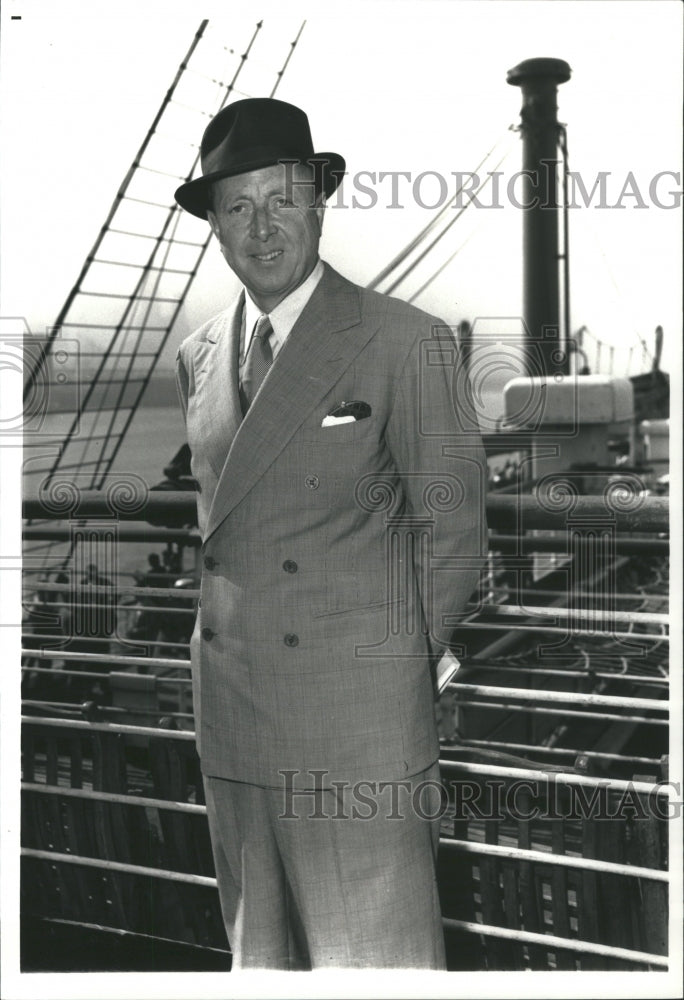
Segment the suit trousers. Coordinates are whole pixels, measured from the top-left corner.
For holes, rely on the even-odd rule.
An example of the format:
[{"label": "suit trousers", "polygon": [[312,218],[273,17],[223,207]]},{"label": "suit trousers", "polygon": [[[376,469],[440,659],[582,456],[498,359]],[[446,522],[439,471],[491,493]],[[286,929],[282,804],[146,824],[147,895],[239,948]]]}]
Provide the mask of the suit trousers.
[{"label": "suit trousers", "polygon": [[306,791],[265,787],[213,777],[204,777],[208,815],[222,910],[233,958],[233,969],[404,968],[445,969],[444,944],[435,869],[441,808],[438,762],[423,772],[396,782],[364,782]]}]

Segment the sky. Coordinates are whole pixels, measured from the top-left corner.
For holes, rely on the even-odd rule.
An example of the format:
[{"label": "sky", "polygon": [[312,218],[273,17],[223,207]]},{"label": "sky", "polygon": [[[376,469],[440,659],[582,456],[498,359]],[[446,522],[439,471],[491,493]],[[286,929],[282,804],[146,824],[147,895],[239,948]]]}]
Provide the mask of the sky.
[{"label": "sky", "polygon": [[[454,324],[464,318],[520,316],[522,295],[522,213],[506,196],[507,179],[521,167],[521,139],[508,128],[519,121],[520,91],[506,83],[506,71],[527,57],[550,56],[567,60],[573,78],[559,89],[559,119],[567,124],[571,166],[590,192],[599,173],[606,174],[606,201],[570,212],[571,322],[625,352],[632,345],[638,371],[641,340],[652,350],[656,324],[665,327],[664,368],[678,369],[681,338],[681,216],[674,191],[681,188],[681,6],[675,2],[520,2],[413,2],[253,6],[232,2],[190,14],[187,4],[62,2],[50,5],[36,0],[7,0],[3,6],[1,85],[3,139],[0,297],[2,317],[23,317],[32,332],[43,332],[56,317],[103,222],[117,188],[149,126],[205,11],[213,39],[239,51],[261,15],[265,25],[240,82],[254,96],[269,93],[275,67],[307,20],[276,95],[307,110],[316,148],[343,153],[349,174],[327,214],[321,252],[338,269],[361,284],[370,282],[437,212],[429,206],[456,189],[455,173],[473,171],[493,145],[496,151],[480,171],[492,170],[506,149],[498,208],[491,209],[492,187],[460,217],[434,253],[393,293],[409,299],[461,245],[452,262],[414,302]],[[215,246],[210,248],[161,363],[170,367],[179,340],[230,302],[236,286]],[[397,197],[392,200],[392,179],[378,180],[382,172],[397,174]],[[191,135],[179,133],[186,141],[200,141],[194,118]],[[358,183],[374,189],[367,195],[354,186]]]}]

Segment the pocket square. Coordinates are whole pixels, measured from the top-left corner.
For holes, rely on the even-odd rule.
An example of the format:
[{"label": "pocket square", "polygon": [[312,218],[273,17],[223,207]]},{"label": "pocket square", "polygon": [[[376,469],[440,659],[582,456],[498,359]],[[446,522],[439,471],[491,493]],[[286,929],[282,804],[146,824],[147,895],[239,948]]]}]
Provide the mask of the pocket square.
[{"label": "pocket square", "polygon": [[330,426],[338,423],[356,421],[369,417],[372,411],[370,406],[366,401],[354,400],[352,401],[343,401],[331,409],[322,422],[322,426]]},{"label": "pocket square", "polygon": [[337,416],[328,414],[324,418],[321,425],[323,427],[335,426],[347,423],[355,422],[356,418],[352,415],[347,415]]}]

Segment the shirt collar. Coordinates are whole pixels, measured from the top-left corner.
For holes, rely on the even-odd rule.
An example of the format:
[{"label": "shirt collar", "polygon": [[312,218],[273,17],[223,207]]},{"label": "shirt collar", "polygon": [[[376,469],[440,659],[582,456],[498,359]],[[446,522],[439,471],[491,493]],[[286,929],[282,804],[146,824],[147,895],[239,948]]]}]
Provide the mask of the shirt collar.
[{"label": "shirt collar", "polygon": [[[324,271],[323,263],[319,258],[313,270],[304,282],[295,289],[268,314],[274,332],[271,340],[272,346],[281,347],[304,309],[320,280]],[[263,313],[253,301],[247,290],[245,290],[245,334],[244,355],[246,355],[256,323]]]}]

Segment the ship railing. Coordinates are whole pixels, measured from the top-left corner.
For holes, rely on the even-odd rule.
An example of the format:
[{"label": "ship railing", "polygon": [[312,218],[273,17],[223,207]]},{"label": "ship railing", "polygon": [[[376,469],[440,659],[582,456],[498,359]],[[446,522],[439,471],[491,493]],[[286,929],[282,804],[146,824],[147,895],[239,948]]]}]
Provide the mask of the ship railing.
[{"label": "ship railing", "polygon": [[[471,696],[461,698],[462,704],[477,704],[481,707],[505,708],[509,711],[535,712],[535,707],[517,706],[495,702],[491,705],[471,700],[472,696],[517,700],[537,704],[578,705],[587,707],[586,712],[574,712],[564,707],[548,710],[551,714],[570,715],[585,715],[591,719],[613,719],[638,721],[654,725],[667,725],[667,719],[621,715],[617,716],[587,710],[599,707],[608,708],[652,711],[667,714],[670,707],[669,702],[661,699],[587,693],[579,693],[461,683],[457,681],[449,684],[446,689],[455,691],[460,695]],[[85,653],[71,654],[60,652],[49,652],[24,649],[23,656],[46,660],[55,659],[59,660],[122,665],[142,665],[149,668],[191,669],[190,661],[181,661],[159,657],[135,658]],[[63,669],[58,672],[61,677],[94,678],[107,682],[108,674]],[[190,685],[192,680],[182,677],[153,677],[155,684]],[[47,668],[41,669],[31,665],[22,667],[23,671],[48,673],[54,677],[55,673]],[[102,706],[102,711],[117,711],[108,706]],[[67,708],[69,703],[54,702]],[[36,706],[49,703],[37,700]],[[23,703],[27,705],[33,703],[25,699]],[[69,707],[79,708],[80,703]],[[114,676],[117,680],[120,675],[115,672]]]},{"label": "ship railing", "polygon": [[[154,524],[186,525],[196,520],[196,502],[194,493],[186,491],[151,491],[137,503],[112,507],[112,496],[97,490],[80,490],[74,499],[68,518],[76,520],[116,516],[121,521],[149,521]],[[573,497],[571,507],[573,517],[604,517],[609,513],[619,531],[669,532],[669,497],[637,496],[623,500],[621,495],[602,495]],[[493,528],[508,527],[565,529],[567,525],[567,508],[560,504],[555,508],[533,495],[498,495],[488,496],[486,503],[489,522]],[[61,520],[65,517],[48,497],[26,496],[23,501],[23,516],[28,519]],[[202,544],[196,531],[189,529],[182,536],[191,544]],[[619,466],[614,473],[619,474]]]},{"label": "ship railing", "polygon": [[[193,733],[164,728],[77,719],[23,717],[24,727],[24,888],[29,912],[38,898],[53,919],[92,922],[98,899],[107,901],[97,915],[102,926],[119,926],[131,933],[173,935],[173,928],[159,924],[159,904],[183,914],[186,941],[202,947],[225,948],[206,824],[206,814]],[[658,823],[645,814],[619,824],[624,843],[631,844],[630,861],[603,857],[607,844],[615,845],[615,823],[584,815],[573,838],[568,828],[560,832],[558,816],[553,833],[564,841],[543,841],[528,820],[519,817],[513,825],[499,818],[468,821],[479,838],[463,837],[464,817],[444,813],[440,863],[446,936],[479,941],[487,968],[667,968],[665,940],[667,876],[661,855],[657,863]],[[583,789],[586,802],[598,793],[636,803],[659,803],[658,814],[664,817],[677,799],[674,787],[663,781],[607,779],[564,768],[506,766],[445,758],[441,761],[442,781],[463,797],[464,782],[483,781],[532,792],[554,782],[557,808],[564,791]],[[623,906],[606,919],[595,902],[607,892]],[[148,770],[131,751],[143,741],[148,748]],[[143,892],[156,904],[147,912],[140,902]],[[636,917],[643,921],[638,935],[632,925]]]},{"label": "ship railing", "polygon": [[[545,666],[482,662],[481,656],[464,659],[458,684],[448,686],[461,707],[542,716],[626,722],[664,728],[669,704],[662,697],[668,678],[662,669],[647,674],[642,670],[556,670]],[[485,580],[459,631],[536,637],[550,635],[604,637],[617,642],[626,641],[645,659],[669,644],[667,615],[658,611],[592,607],[505,603],[517,592],[494,587],[491,580]],[[43,629],[40,637],[32,636],[24,655],[24,673],[49,673],[58,660],[60,677],[65,680],[77,673],[84,679],[97,671],[103,684],[109,683],[107,670],[114,668],[114,679],[131,670],[156,675],[158,685],[189,684],[189,642],[157,639],[148,643],[116,636],[89,636],[89,650],[70,651],[66,638]],[[176,590],[170,587],[87,586],[87,595],[79,596],[79,589],[49,582],[35,583],[35,573],[26,573],[26,589],[37,587],[50,596],[49,610],[61,607],[130,611],[129,600],[146,602],[154,596],[166,601],[162,609],[164,617],[192,616],[199,588]],[[605,497],[577,497],[573,506],[573,516],[588,524],[608,511],[621,532],[613,538],[614,546],[642,543],[650,555],[667,545],[669,499],[643,496],[634,510],[608,508]],[[567,512],[551,510],[534,497],[495,496],[488,499],[488,518],[492,527],[490,547],[501,547],[499,528],[514,525],[520,530],[507,539],[520,551],[524,542],[537,549],[549,546],[557,551],[568,545],[566,537],[522,537],[520,531],[557,529],[567,524]],[[486,668],[503,675],[525,674],[526,683],[542,678],[609,680],[616,684],[639,684],[640,689],[650,689],[652,698],[613,694],[559,692],[511,683],[502,675],[505,685],[464,683],[469,670]],[[193,513],[193,495],[162,493],[148,497],[148,508],[122,517],[149,515],[154,519],[188,520]],[[130,531],[137,542],[140,532],[158,532],[197,547],[201,540],[193,529],[146,529],[139,525],[118,525],[117,537],[124,542]],[[108,498],[88,490],[79,496],[80,515],[98,516],[108,509]],[[40,499],[25,500],[25,514],[35,517]],[[159,605],[135,604],[135,609],[160,613]],[[48,531],[44,525],[37,529],[30,525],[25,530],[30,534]],[[71,532],[72,525],[56,525],[56,531]],[[186,607],[169,605],[168,598],[186,603]],[[623,599],[632,603],[640,595],[626,594]],[[87,518],[78,516],[77,523],[88,525]],[[102,523],[97,523],[87,530],[96,532]],[[607,709],[633,712],[619,715]]]},{"label": "ship railing", "polygon": [[[482,968],[663,968],[667,966],[667,819],[676,805],[677,788],[665,780],[663,759],[602,749],[580,753],[558,745],[539,746],[516,739],[469,739],[443,745],[442,774],[449,791],[440,858],[445,930],[453,952],[478,950]],[[40,899],[46,918],[91,924],[96,911],[101,925],[173,939],[179,928],[152,923],[141,900],[153,896],[155,913],[183,913],[183,939],[204,948],[227,950],[215,886],[191,712],[166,711],[161,729],[159,703],[85,704],[28,697],[24,702],[24,817],[25,901],[30,912]],[[656,729],[667,725],[664,672],[647,675],[626,665],[623,671],[526,667],[528,679],[609,680],[637,688],[637,695],[468,682],[475,669],[520,676],[522,668],[479,654],[463,658],[461,681],[448,686],[460,708],[628,724]],[[576,635],[627,637],[650,657],[667,646],[667,617],[661,610],[635,611],[627,606],[639,595],[624,593],[625,611],[513,603],[510,590],[489,578],[459,629],[552,634],[572,624]],[[188,643],[169,643],[177,656],[120,654],[120,643],[102,639],[102,653],[49,648],[57,635],[42,635],[43,648],[26,648],[24,670],[50,674],[55,661],[61,661],[59,675],[116,687],[131,668],[140,668],[147,695],[174,687],[192,696]],[[567,552],[567,513],[548,510],[532,496],[489,497],[490,547],[495,550]],[[616,553],[667,554],[668,499],[642,496],[636,510],[611,510]],[[488,797],[494,789],[515,788],[539,809],[548,799],[550,782],[565,803],[575,790],[591,806],[580,815],[528,817],[510,813],[461,815],[454,804],[465,788]],[[171,540],[198,550],[202,540],[193,528],[117,524],[118,541]],[[189,524],[194,506],[193,495],[150,495],[149,508],[135,514],[173,525]],[[111,513],[103,496],[82,495],[73,523],[26,527],[26,534],[57,532],[68,538],[74,525]],[[187,617],[200,591],[130,586],[125,594],[137,600],[174,596],[188,605],[162,610]],[[607,516],[605,497],[579,497],[574,509],[590,520]],[[592,813],[594,798],[601,793],[607,803],[632,805],[607,817]],[[25,584],[60,599],[63,585],[39,582],[30,570]],[[88,604],[102,592],[104,606],[111,607],[112,587],[88,587]],[[26,517],[47,516],[36,498],[25,501]],[[124,610],[123,588],[116,583],[116,610]],[[151,643],[142,652],[163,653],[167,644]],[[592,773],[616,766],[623,777]],[[545,536],[521,537],[527,531],[544,530]]]}]

